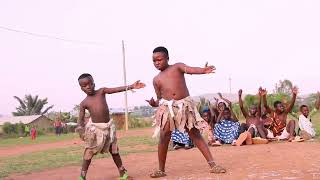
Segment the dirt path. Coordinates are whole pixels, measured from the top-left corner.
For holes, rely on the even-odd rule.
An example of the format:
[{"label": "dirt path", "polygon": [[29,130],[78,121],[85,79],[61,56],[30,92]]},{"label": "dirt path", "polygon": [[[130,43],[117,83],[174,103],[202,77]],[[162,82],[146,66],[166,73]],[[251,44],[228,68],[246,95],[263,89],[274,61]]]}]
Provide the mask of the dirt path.
[{"label": "dirt path", "polygon": [[[237,147],[228,146],[211,148],[212,152],[215,156],[216,161],[227,168],[228,172],[223,175],[219,175],[209,174],[207,165],[199,151],[195,148],[187,151],[181,150],[169,152],[167,162],[167,174],[169,175],[161,180],[168,179],[191,180],[195,179],[208,180],[233,180],[237,179],[242,180],[257,180],[261,179],[266,180],[294,180],[298,179],[315,180],[320,180],[320,143],[316,142],[307,142],[305,143],[276,143],[265,145],[257,145]],[[151,179],[147,177],[151,170],[157,167],[157,153],[146,153],[144,154],[133,154],[123,157],[124,162],[131,176],[138,180]],[[5,179],[12,179],[19,180],[30,179],[63,180],[78,179],[80,167],[75,166],[61,168],[28,174],[20,175],[13,175]],[[100,159],[94,161],[89,171],[88,180],[112,180],[118,177],[117,171],[111,159]]]},{"label": "dirt path", "polygon": [[[55,148],[60,148],[83,145],[83,143],[80,139],[76,138],[76,139],[61,141],[60,142],[46,143],[35,144],[27,145],[23,145],[11,147],[0,148],[0,157],[10,156],[23,154],[33,152],[43,151]],[[123,131],[119,131],[118,133],[118,137],[120,138],[128,136],[151,136],[154,129],[150,128],[145,128],[147,129],[141,129],[131,130],[127,132]]]}]

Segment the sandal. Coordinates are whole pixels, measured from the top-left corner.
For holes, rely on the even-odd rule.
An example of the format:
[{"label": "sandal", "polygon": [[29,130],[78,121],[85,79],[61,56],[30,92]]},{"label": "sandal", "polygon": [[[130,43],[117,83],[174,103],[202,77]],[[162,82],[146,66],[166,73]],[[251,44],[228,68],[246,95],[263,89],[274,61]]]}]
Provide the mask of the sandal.
[{"label": "sandal", "polygon": [[151,178],[156,178],[165,177],[166,175],[166,173],[164,171],[158,170],[156,171],[155,171],[152,173],[150,175]]},{"label": "sandal", "polygon": [[303,142],[305,140],[299,136],[297,136],[290,142]]},{"label": "sandal", "polygon": [[211,166],[210,173],[220,174],[221,173],[226,173],[226,169],[221,166],[217,165],[214,165],[212,168]]},{"label": "sandal", "polygon": [[128,180],[129,178],[128,172],[126,170],[124,174],[122,175],[124,176],[119,177],[119,180]]}]

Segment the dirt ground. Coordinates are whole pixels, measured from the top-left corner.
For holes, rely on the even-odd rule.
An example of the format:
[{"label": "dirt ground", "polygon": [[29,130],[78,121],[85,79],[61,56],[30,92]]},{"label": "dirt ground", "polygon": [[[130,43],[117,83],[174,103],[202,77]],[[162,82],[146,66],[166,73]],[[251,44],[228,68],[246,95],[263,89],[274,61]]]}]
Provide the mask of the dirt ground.
[{"label": "dirt ground", "polygon": [[[255,145],[239,147],[231,147],[231,146],[211,148],[211,152],[214,154],[216,162],[227,168],[228,172],[223,175],[216,175],[208,173],[208,168],[203,157],[197,149],[172,151],[168,153],[167,166],[167,177],[161,179],[184,179],[189,180],[193,179],[232,180],[236,179],[253,180],[261,179],[274,180],[287,180],[304,179],[308,180],[315,179],[320,179],[320,144],[315,142],[309,143],[278,143],[266,145]],[[140,180],[149,179],[148,174],[157,167],[157,153],[145,153],[143,154],[133,154],[123,157],[124,163],[130,174],[135,179]],[[81,168],[77,166],[70,166],[41,172],[37,172],[29,174],[15,175],[10,176],[5,179],[29,179],[64,180],[77,179]],[[111,159],[99,159],[92,162],[88,175],[88,180],[106,180],[117,179],[117,171]]]},{"label": "dirt ground", "polygon": [[[217,163],[227,168],[228,173],[221,175],[210,174],[206,163],[200,152],[195,148],[188,150],[169,151],[167,161],[167,177],[160,179],[177,180],[236,180],[257,180],[261,179],[268,180],[294,180],[298,179],[315,180],[320,180],[320,142],[290,143],[286,142],[284,143],[273,143],[265,145],[256,145],[237,147],[228,146],[218,147],[211,147],[210,149]],[[148,153],[132,154],[123,157],[124,164],[128,170],[133,179],[140,180],[151,179],[147,176],[152,170],[157,168],[157,152]],[[48,180],[66,180],[77,179],[81,168],[78,166],[70,166],[26,174],[14,174],[4,179],[25,180],[23,179]],[[94,160],[89,170],[88,177],[89,180],[110,180],[117,179],[118,175],[117,169],[110,158]],[[153,129],[145,129],[143,130],[135,130],[119,134],[120,137],[128,136],[151,135]],[[60,146],[64,147],[76,143],[81,143],[77,139],[65,142],[45,144],[45,148],[56,148]],[[40,149],[33,149],[44,145],[27,145],[22,149],[28,149],[29,153]],[[16,147],[12,150],[17,154],[21,153],[20,147]]]}]

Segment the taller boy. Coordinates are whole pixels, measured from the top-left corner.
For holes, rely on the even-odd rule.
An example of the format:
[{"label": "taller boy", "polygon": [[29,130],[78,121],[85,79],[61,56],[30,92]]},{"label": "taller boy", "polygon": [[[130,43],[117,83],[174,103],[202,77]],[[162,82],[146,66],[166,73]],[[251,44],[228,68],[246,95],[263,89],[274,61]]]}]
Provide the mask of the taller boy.
[{"label": "taller boy", "polygon": [[206,159],[210,167],[210,173],[224,173],[227,171],[222,167],[217,165],[214,161],[211,153],[207,145],[201,135],[199,131],[202,125],[201,119],[197,113],[196,105],[190,96],[185,80],[184,74],[205,74],[214,73],[215,67],[206,65],[204,68],[194,67],[190,67],[182,63],[178,63],[171,65],[168,64],[169,58],[168,50],[164,47],[156,47],[153,52],[153,61],[154,65],[160,72],[153,80],[154,89],[157,96],[157,101],[152,98],[148,101],[151,106],[158,107],[156,114],[156,125],[160,127],[160,139],[158,147],[159,170],[155,171],[150,175],[152,178],[156,178],[166,176],[165,171],[165,165],[169,141],[170,141],[171,133],[175,128],[182,132],[187,131],[190,137]]}]

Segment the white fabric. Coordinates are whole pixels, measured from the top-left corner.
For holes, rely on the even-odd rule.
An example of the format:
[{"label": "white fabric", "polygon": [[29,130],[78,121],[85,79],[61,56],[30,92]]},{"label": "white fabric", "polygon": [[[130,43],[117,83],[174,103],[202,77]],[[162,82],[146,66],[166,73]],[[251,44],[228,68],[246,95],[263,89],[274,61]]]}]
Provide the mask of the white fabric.
[{"label": "white fabric", "polygon": [[183,106],[183,101],[181,100],[168,100],[162,99],[159,101],[159,105],[167,105],[169,109],[171,117],[174,117],[173,105],[174,101],[177,106],[178,104],[179,110],[180,111],[181,111]]},{"label": "white fabric", "polygon": [[286,127],[281,134],[280,136],[275,137],[272,131],[268,129],[267,128],[268,131],[267,138],[273,139],[274,138],[281,140],[288,139],[290,136],[291,135],[287,132]]},{"label": "white fabric", "polygon": [[281,134],[282,135],[275,137],[280,140],[288,139],[290,136],[291,135],[287,132],[286,127]]},{"label": "white fabric", "polygon": [[303,115],[301,114],[299,117],[299,127],[300,129],[305,131],[313,137],[315,137],[316,133],[311,122],[309,118],[307,118]]}]

